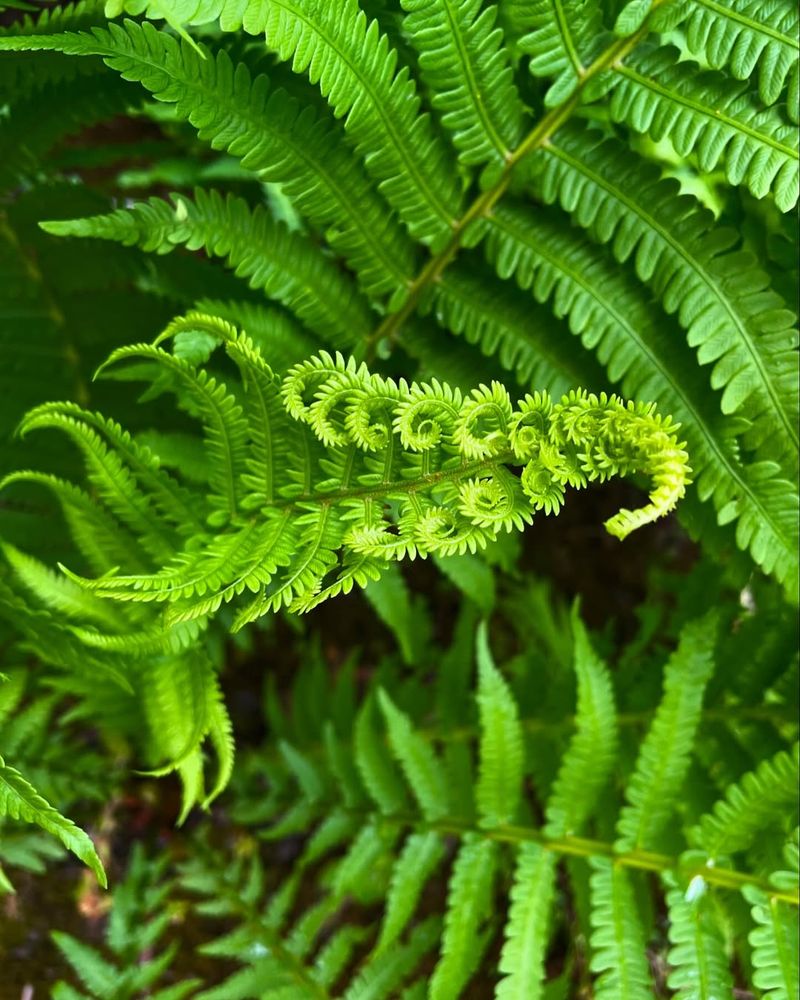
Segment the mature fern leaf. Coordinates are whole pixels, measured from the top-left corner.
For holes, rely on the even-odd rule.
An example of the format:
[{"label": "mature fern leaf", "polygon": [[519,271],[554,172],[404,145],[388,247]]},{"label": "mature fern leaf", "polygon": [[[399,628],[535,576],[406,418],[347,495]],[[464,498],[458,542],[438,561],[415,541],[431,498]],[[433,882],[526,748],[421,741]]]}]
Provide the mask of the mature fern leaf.
[{"label": "mature fern leaf", "polygon": [[724,940],[711,902],[706,892],[693,895],[670,880],[666,883],[670,887],[667,897],[669,912],[669,937],[672,946],[668,954],[668,960],[672,968],[668,978],[668,986],[676,992],[676,1000],[711,1000],[732,995],[733,987]]},{"label": "mature fern leaf", "polygon": [[672,8],[663,12],[672,27],[681,22],[690,52],[703,57],[713,69],[729,68],[732,75],[739,80],[749,80],[758,70],[758,89],[761,100],[768,105],[775,103],[788,83],[788,109],[794,121],[798,121],[798,10],[790,0],[723,0],[683,0]]},{"label": "mature fern leaf", "polygon": [[602,32],[602,19],[598,0],[535,0],[524,7],[523,16],[533,29],[519,40],[519,50],[530,57],[529,68],[533,76],[549,78],[555,80],[545,95],[545,106],[552,107],[564,101],[573,93],[584,76],[586,67],[593,61]]},{"label": "mature fern leaf", "polygon": [[514,276],[522,288],[531,288],[535,297],[543,302],[553,295],[555,313],[569,315],[572,327],[587,347],[596,347],[613,380],[622,378],[623,390],[641,398],[655,398],[681,420],[698,474],[698,490],[702,499],[711,495],[723,525],[738,519],[737,540],[767,572],[774,573],[796,600],[798,542],[795,491],[789,482],[780,478],[780,467],[768,461],[742,465],[732,434],[737,428],[721,418],[698,371],[689,359],[684,360],[674,339],[654,321],[653,312],[642,295],[603,259],[602,255],[540,213],[535,214],[510,203],[495,209],[485,245],[486,253],[502,277]]},{"label": "mature fern leaf", "polygon": [[107,884],[103,866],[88,835],[63,816],[44,799],[35,790],[15,768],[8,766],[0,756],[0,814],[35,824],[55,837],[93,871],[98,881],[104,888]]},{"label": "mature fern leaf", "polygon": [[[436,289],[432,307],[437,321],[447,331],[464,336],[468,343],[477,345],[487,358],[496,358],[505,369],[514,372],[520,384],[530,389],[545,388],[557,399],[576,383],[597,391],[606,383],[600,366],[585,352],[577,354],[566,340],[551,336],[552,318],[544,308],[537,311],[525,294],[491,277],[471,273],[467,267],[456,264],[444,274]],[[404,346],[409,343],[407,330],[403,339]]]},{"label": "mature fern leaf", "polygon": [[193,202],[181,195],[173,195],[172,203],[154,198],[128,209],[119,209],[107,215],[75,220],[41,223],[44,230],[59,235],[109,239],[159,254],[170,253],[177,245],[185,245],[192,251],[203,247],[210,255],[223,257],[238,276],[283,304],[324,338],[329,338],[340,345],[351,343],[368,330],[370,325],[369,309],[349,278],[305,238],[275,220],[259,205],[252,211],[242,199],[197,189]]},{"label": "mature fern leaf", "polygon": [[457,178],[444,147],[433,130],[428,116],[419,114],[420,99],[406,69],[395,74],[397,57],[375,21],[370,22],[354,0],[345,0],[334,8],[307,0],[275,0],[267,7],[256,4],[247,7],[243,19],[245,30],[256,35],[265,32],[267,45],[283,60],[291,60],[294,72],[306,72],[330,103],[336,117],[345,116],[345,125],[372,176],[378,181],[381,190],[417,239],[437,243],[448,235],[459,208]]},{"label": "mature fern leaf", "polygon": [[618,820],[616,850],[621,853],[642,849],[653,849],[657,838],[668,819],[679,796],[690,762],[690,757],[700,716],[704,689],[714,667],[713,650],[716,637],[717,616],[710,614],[685,626],[677,649],[664,669],[664,693],[654,719],[640,748],[633,774],[627,783],[625,804]]},{"label": "mature fern leaf", "polygon": [[479,0],[404,0],[403,7],[408,12],[404,23],[411,44],[419,51],[419,64],[423,79],[432,94],[432,104],[442,117],[442,124],[451,132],[461,162],[468,166],[489,163],[502,167],[519,140],[523,118],[523,107],[517,93],[503,40],[502,30],[495,25],[498,10],[491,5],[482,10]]},{"label": "mature fern leaf", "polygon": [[608,859],[597,858],[592,861],[591,889],[592,901],[591,970],[599,975],[595,982],[594,995],[597,1000],[651,1000],[653,995],[648,964],[645,952],[645,936],[628,872]]},{"label": "mature fern leaf", "polygon": [[543,995],[543,984],[545,976],[545,957],[548,941],[550,914],[555,885],[555,855],[533,842],[518,847],[514,882],[510,891],[510,908],[505,930],[505,941],[499,963],[499,970],[504,976],[496,986],[495,1000],[539,1000]]},{"label": "mature fern leaf", "polygon": [[379,691],[380,706],[387,723],[390,746],[426,819],[433,821],[446,815],[448,811],[448,798],[445,777],[441,764],[428,742],[414,730],[407,716],[396,707],[385,691]]},{"label": "mature fern leaf", "polygon": [[389,892],[387,896],[385,914],[376,950],[384,951],[395,943],[407,925],[418,903],[426,884],[443,859],[444,851],[441,835],[433,832],[410,833],[393,868]]},{"label": "mature fern leaf", "polygon": [[572,614],[574,638],[574,663],[578,684],[578,703],[576,717],[576,732],[564,757],[547,804],[544,831],[547,836],[553,838],[577,834],[592,811],[599,795],[607,781],[616,751],[616,714],[611,682],[606,666],[593,650],[588,636],[575,607]]},{"label": "mature fern leaf", "polygon": [[800,973],[797,944],[799,929],[797,908],[772,897],[766,892],[753,886],[743,888],[743,894],[751,906],[751,911],[756,927],[748,937],[753,950],[754,983],[768,1000],[793,1000],[800,991]]},{"label": "mature fern leaf", "polygon": [[521,795],[524,763],[524,744],[516,705],[506,682],[494,664],[488,642],[487,628],[484,622],[477,632],[478,691],[477,697],[480,714],[481,736],[479,753],[480,769],[475,795],[480,821],[490,827],[514,822]]},{"label": "mature fern leaf", "polygon": [[433,972],[429,988],[429,997],[433,1000],[455,1000],[478,967],[485,944],[480,935],[483,922],[491,915],[493,882],[497,863],[498,845],[492,841],[466,836],[454,863],[448,890],[447,908],[441,948],[441,956]]},{"label": "mature fern leaf", "polygon": [[694,842],[713,858],[747,849],[761,830],[787,816],[787,812],[797,809],[797,786],[800,775],[799,749],[796,744],[791,753],[781,750],[775,756],[763,760],[756,769],[745,774],[741,780],[727,790],[724,798],[717,802],[712,811],[702,817],[693,834]]},{"label": "mature fern leaf", "polygon": [[730,229],[713,228],[713,218],[688,196],[679,196],[676,182],[660,179],[659,171],[633,156],[629,149],[579,128],[566,126],[534,161],[537,191],[547,202],[557,201],[598,240],[611,243],[617,261],[633,258],[638,275],[651,285],[669,313],[676,311],[701,364],[713,363],[711,385],[724,390],[720,403],[725,414],[742,413],[753,425],[745,437],[749,445],[760,448],[760,457],[785,461],[790,475],[796,466],[798,446],[797,357],[794,318],[769,287],[769,280],[748,253],[732,250],[739,236]]},{"label": "mature fern leaf", "polygon": [[349,259],[365,288],[374,293],[397,290],[410,281],[412,246],[334,129],[316,119],[313,109],[303,107],[281,90],[271,92],[266,76],[253,77],[244,63],[233,63],[224,50],[214,55],[203,46],[190,45],[148,24],[127,23],[89,32],[28,36],[0,39],[0,50],[54,50],[76,55],[102,56],[110,67],[129,80],[138,81],[159,100],[174,105],[177,116],[190,122],[215,149],[226,149],[266,180],[279,183],[311,221],[323,227],[331,245]]},{"label": "mature fern leaf", "polygon": [[800,172],[797,129],[772,108],[763,108],[749,93],[745,84],[733,85],[724,75],[711,71],[700,71],[691,63],[677,61],[678,50],[668,47],[649,51],[641,50],[614,70],[617,82],[611,97],[610,112],[612,118],[656,139],[668,138],[681,156],[696,153],[701,170],[709,172],[723,163],[727,180],[733,185],[744,184],[758,199],[773,191],[777,207],[787,212],[797,203]]}]

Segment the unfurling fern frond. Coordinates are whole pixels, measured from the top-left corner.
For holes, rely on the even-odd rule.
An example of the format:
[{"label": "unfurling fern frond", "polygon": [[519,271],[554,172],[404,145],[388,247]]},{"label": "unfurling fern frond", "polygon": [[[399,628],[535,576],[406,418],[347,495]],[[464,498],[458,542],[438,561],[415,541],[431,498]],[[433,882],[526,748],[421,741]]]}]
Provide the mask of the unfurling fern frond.
[{"label": "unfurling fern frond", "polygon": [[[387,560],[476,551],[502,532],[521,529],[537,511],[558,512],[567,487],[639,472],[654,478],[650,504],[636,511],[621,511],[605,524],[619,538],[668,512],[685,492],[688,462],[671,421],[655,414],[653,407],[574,391],[555,404],[543,392],[524,398],[516,409],[501,384],[477,388],[467,396],[438,383],[410,385],[373,375],[365,367],[323,354],[293,368],[280,384],[248,337],[213,317],[188,317],[187,323],[214,330],[244,378],[246,409],[221,382],[157,346],[139,345],[114,352],[104,367],[129,359],[152,361],[168,375],[171,388],[191,401],[205,428],[211,490],[197,501],[196,515],[221,531],[196,533],[161,569],[151,575],[114,573],[83,584],[97,595],[125,601],[168,603],[168,624],[207,616],[246,590],[254,595],[236,617],[234,628],[281,606],[300,611],[379,576]],[[181,498],[184,491],[167,471],[148,467],[130,445],[108,449],[91,425],[95,417],[63,416],[55,403],[31,413],[22,429],[51,425],[68,431],[85,452],[104,503],[135,533],[143,533],[162,553],[167,540],[154,495]]]}]

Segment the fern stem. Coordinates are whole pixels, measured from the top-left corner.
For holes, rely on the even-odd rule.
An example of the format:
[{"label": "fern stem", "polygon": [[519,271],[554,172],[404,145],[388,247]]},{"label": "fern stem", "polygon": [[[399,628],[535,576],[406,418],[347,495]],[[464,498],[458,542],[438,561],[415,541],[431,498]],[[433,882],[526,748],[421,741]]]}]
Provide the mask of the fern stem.
[{"label": "fern stem", "polygon": [[797,890],[781,889],[772,885],[767,879],[736,870],[699,864],[692,866],[682,866],[679,857],[638,849],[626,852],[617,852],[613,843],[586,838],[569,836],[549,838],[535,828],[510,825],[503,825],[490,828],[479,828],[468,821],[450,818],[422,823],[415,815],[396,815],[384,817],[385,822],[402,824],[458,837],[471,833],[484,838],[503,843],[517,844],[533,842],[556,854],[582,858],[604,857],[623,867],[658,873],[679,869],[688,877],[701,876],[709,885],[739,891],[743,886],[754,885],[768,893],[771,899],[796,906],[800,905],[800,895]]},{"label": "fern stem", "polygon": [[[497,182],[477,196],[461,218],[453,224],[453,232],[444,248],[436,254],[432,255],[415,279],[410,283],[407,297],[397,311],[386,316],[365,341],[366,357],[371,360],[381,340],[395,341],[404,323],[415,309],[424,291],[439,279],[446,268],[457,255],[467,231],[474,221],[491,216],[492,210],[508,189],[516,167],[528,154],[546,145],[554,134],[570,117],[580,102],[582,91],[589,81],[625,58],[648,33],[648,20],[634,35],[616,40],[584,71],[574,92],[563,102],[545,114],[534,128],[508,157]],[[651,13],[669,0],[654,0]]]}]

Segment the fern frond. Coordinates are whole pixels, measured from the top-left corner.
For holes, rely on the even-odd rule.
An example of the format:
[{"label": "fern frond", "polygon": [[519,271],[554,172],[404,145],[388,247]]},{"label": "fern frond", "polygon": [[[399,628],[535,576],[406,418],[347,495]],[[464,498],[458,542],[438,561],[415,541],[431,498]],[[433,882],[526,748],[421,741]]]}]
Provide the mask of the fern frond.
[{"label": "fern frond", "polygon": [[722,165],[729,183],[746,186],[756,198],[762,198],[772,191],[780,211],[789,212],[797,202],[800,171],[797,127],[784,120],[775,108],[765,108],[750,95],[745,84],[732,85],[724,75],[713,71],[701,71],[693,64],[677,61],[678,50],[668,47],[649,51],[642,50],[615,70],[617,81],[609,106],[612,118],[656,139],[668,138],[682,157],[696,153],[701,170],[709,172]]},{"label": "fern frond", "polygon": [[[444,274],[437,287],[432,307],[437,320],[445,330],[463,336],[468,343],[475,344],[486,357],[496,358],[505,369],[514,373],[520,384],[531,389],[544,388],[557,399],[577,383],[598,390],[605,382],[602,372],[587,354],[577,355],[569,343],[551,335],[552,318],[545,310],[535,311],[529,297],[505,283],[472,273],[456,264]],[[408,345],[409,338],[407,330],[403,342]]]},{"label": "fern frond", "polygon": [[494,842],[466,835],[454,863],[448,890],[447,908],[441,946],[441,956],[433,972],[429,987],[430,1000],[456,1000],[478,967],[486,942],[481,933],[484,921],[491,915],[493,886],[498,858],[498,846]]},{"label": "fern frond", "polygon": [[758,72],[758,89],[761,100],[768,105],[775,104],[788,84],[787,108],[794,121],[798,122],[798,10],[789,0],[771,0],[764,2],[749,0],[683,0],[676,9],[664,11],[671,25],[681,24],[690,52],[703,57],[711,68],[720,69],[727,67],[736,79],[748,80]]},{"label": "fern frond", "polygon": [[99,883],[104,887],[107,883],[103,866],[88,835],[60,813],[41,797],[17,770],[10,766],[0,756],[0,814],[38,825],[41,829],[55,837],[93,871]]},{"label": "fern frond", "polygon": [[20,426],[19,432],[22,436],[35,429],[57,429],[67,434],[83,452],[89,479],[96,488],[101,499],[140,542],[143,549],[154,558],[163,557],[165,553],[174,551],[179,542],[179,536],[172,525],[166,524],[159,516],[155,502],[151,495],[145,492],[113,446],[109,447],[83,416],[80,408],[67,405],[66,412],[60,404],[43,404],[27,414]]},{"label": "fern frond", "polygon": [[752,959],[754,971],[753,977],[754,985],[761,989],[766,1000],[792,1000],[800,990],[800,973],[797,942],[800,931],[797,908],[772,897],[765,891],[750,886],[743,889],[743,893],[751,907],[751,913],[756,926],[749,936],[749,941],[753,949]]},{"label": "fern frond", "polygon": [[616,713],[611,682],[606,666],[593,650],[587,633],[575,608],[572,615],[574,638],[574,663],[578,685],[578,703],[576,717],[576,732],[564,757],[547,804],[544,830],[547,836],[556,838],[578,833],[593,809],[599,795],[608,779],[616,751]]},{"label": "fern frond", "polygon": [[524,761],[523,737],[516,705],[506,682],[494,664],[488,642],[487,628],[484,622],[479,629],[477,637],[478,691],[477,697],[480,714],[481,736],[479,755],[480,769],[475,795],[478,812],[482,822],[491,827],[514,822],[521,795]]},{"label": "fern frond", "polygon": [[138,246],[148,252],[168,253],[182,244],[191,250],[204,249],[211,255],[222,257],[238,276],[283,304],[323,337],[341,345],[351,343],[370,328],[369,309],[350,279],[304,237],[291,231],[281,222],[273,220],[262,206],[251,209],[242,199],[197,189],[193,200],[174,194],[171,203],[154,198],[128,209],[119,209],[109,214],[83,219],[41,223],[43,229],[56,235],[100,238]]},{"label": "fern frond", "polygon": [[407,925],[416,908],[425,886],[442,861],[444,854],[441,836],[435,832],[422,832],[409,835],[393,868],[384,917],[375,951],[384,951],[395,943]]},{"label": "fern frond", "polygon": [[419,53],[419,64],[423,80],[433,94],[432,105],[441,115],[442,123],[453,135],[453,142],[459,152],[459,160],[466,165],[494,164],[495,168],[504,164],[520,137],[524,111],[515,86],[507,54],[503,47],[503,31],[495,25],[498,10],[491,5],[482,10],[478,0],[402,0],[406,14],[404,25],[410,41]]},{"label": "fern frond", "polygon": [[122,624],[120,618],[108,604],[62,575],[54,572],[38,560],[7,543],[0,543],[0,549],[19,580],[47,607],[59,612],[69,619],[86,620],[113,630]]},{"label": "fern frond", "polygon": [[749,253],[733,249],[739,236],[732,230],[713,227],[711,215],[689,197],[679,195],[676,182],[661,179],[659,170],[638,159],[621,145],[567,125],[535,159],[537,192],[548,202],[558,201],[594,238],[611,244],[616,259],[622,262],[632,257],[639,277],[648,283],[670,313],[675,312],[687,332],[688,345],[697,348],[700,364],[712,363],[711,386],[723,389],[720,405],[725,414],[743,413],[752,424],[744,439],[765,459],[786,460],[790,474],[798,462],[797,341],[793,316],[769,286],[769,279]]},{"label": "fern frond", "polygon": [[687,625],[682,631],[678,647],[666,666],[664,673],[664,692],[654,719],[640,748],[633,774],[627,783],[625,803],[617,824],[618,837],[616,848],[620,853],[641,849],[652,849],[677,800],[689,766],[691,752],[700,715],[704,690],[714,666],[713,649],[716,638],[717,616],[710,614]]},{"label": "fern frond", "polygon": [[694,830],[693,841],[713,859],[747,849],[761,830],[778,820],[785,818],[790,811],[797,808],[797,785],[800,778],[800,751],[796,744],[790,754],[782,750],[772,757],[763,760],[756,769],[745,774],[741,780],[727,790],[724,798],[716,803],[712,811],[703,816]]},{"label": "fern frond", "polygon": [[55,50],[75,55],[102,56],[110,67],[128,79],[138,81],[160,101],[174,105],[176,115],[193,125],[203,140],[240,158],[245,167],[258,173],[265,180],[280,183],[302,212],[324,229],[331,245],[346,257],[367,290],[375,294],[402,288],[408,282],[413,257],[411,243],[370,183],[355,157],[346,150],[336,129],[318,120],[311,108],[304,108],[281,89],[273,92],[264,74],[253,78],[245,63],[233,63],[224,50],[214,55],[205,46],[179,42],[169,33],[129,21],[89,32],[19,37],[0,41],[0,50]]},{"label": "fern frond", "polygon": [[239,404],[222,383],[218,382],[203,369],[195,369],[191,364],[155,346],[141,344],[120,348],[113,352],[99,370],[98,374],[119,361],[137,357],[155,361],[174,377],[197,407],[202,421],[206,442],[206,452],[210,463],[209,476],[210,493],[209,504],[213,511],[206,520],[211,526],[219,526],[236,516],[239,499],[236,488],[237,482],[245,467],[245,456],[248,427]]},{"label": "fern frond", "polygon": [[695,894],[678,886],[670,878],[666,884],[671,887],[667,895],[669,914],[669,937],[671,945],[668,960],[672,969],[668,978],[668,987],[676,991],[676,1000],[711,1000],[732,995],[733,987],[725,945],[708,893],[704,891]]},{"label": "fern frond", "polygon": [[622,868],[607,859],[594,859],[590,885],[592,901],[591,919],[592,929],[591,940],[592,956],[589,968],[598,975],[594,988],[595,1000],[651,1000],[653,994],[645,951],[645,936],[629,874]]},{"label": "fern frond", "polygon": [[282,60],[291,60],[293,72],[307,73],[312,83],[317,83],[337,117],[345,117],[345,130],[351,135],[369,173],[379,182],[380,190],[407,225],[412,235],[426,243],[438,243],[450,233],[459,209],[459,188],[456,173],[449,162],[448,152],[432,128],[428,116],[419,114],[420,98],[406,68],[395,73],[397,57],[375,21],[369,21],[355,0],[345,0],[334,8],[307,0],[277,0],[268,7],[249,6],[244,18],[245,31],[255,34],[265,33],[267,44]]},{"label": "fern frond", "polygon": [[719,522],[725,524],[738,519],[737,540],[767,572],[773,573],[796,599],[798,541],[795,490],[780,474],[780,466],[768,461],[742,465],[732,433],[738,429],[722,419],[704,381],[690,360],[682,361],[678,344],[656,322],[647,300],[593,249],[539,213],[527,212],[519,205],[508,204],[495,209],[485,244],[486,253],[502,277],[514,276],[520,287],[529,288],[540,302],[553,296],[556,315],[569,315],[572,327],[587,347],[596,348],[612,379],[622,379],[623,390],[641,398],[655,398],[682,422],[698,475],[699,496],[713,498]]},{"label": "fern frond", "polygon": [[519,50],[530,57],[529,68],[533,76],[554,79],[545,96],[545,107],[553,107],[563,102],[574,92],[597,53],[597,47],[602,35],[602,18],[597,0],[536,0],[525,6],[524,17],[532,30],[519,40]]},{"label": "fern frond", "polygon": [[510,907],[504,934],[505,940],[499,963],[499,971],[504,974],[495,991],[495,1000],[538,1000],[542,997],[551,908],[555,889],[556,863],[555,855],[536,844],[530,843],[518,847],[514,881],[510,891]]},{"label": "fern frond", "polygon": [[444,771],[438,759],[427,741],[414,730],[408,717],[396,707],[386,691],[379,691],[380,707],[386,721],[391,749],[402,768],[411,789],[426,819],[435,820],[445,815],[448,810],[448,797]]},{"label": "fern frond", "polygon": [[[127,601],[168,602],[167,624],[209,615],[247,589],[256,596],[235,615],[234,629],[274,609],[304,610],[326,597],[376,578],[386,561],[431,554],[448,555],[477,551],[503,532],[522,529],[536,510],[558,511],[566,488],[635,472],[653,475],[651,503],[637,511],[622,511],[607,521],[606,529],[619,538],[669,511],[685,490],[687,459],[670,420],[656,415],[653,408],[574,390],[555,405],[544,393],[526,397],[516,410],[502,385],[476,388],[468,397],[438,382],[408,385],[373,375],[363,366],[324,354],[293,368],[281,383],[282,413],[273,405],[269,425],[264,422],[263,395],[253,401],[251,428],[232,392],[205,372],[151,344],[115,350],[106,364],[135,357],[158,362],[179,384],[205,424],[211,483],[209,524],[223,531],[195,536],[154,574],[112,574],[83,584],[101,596]],[[214,328],[250,384],[253,379],[274,399],[277,388],[254,346],[243,333],[235,337],[222,321]],[[277,452],[269,453],[269,441],[287,428],[298,438],[285,468],[274,468]],[[77,434],[95,460],[109,463],[91,427]],[[248,493],[258,483],[251,505],[262,504],[256,516],[242,516],[242,480]],[[149,495],[133,494],[142,528],[152,512]],[[60,416],[47,418],[72,433],[83,424]],[[273,461],[272,483],[264,478],[263,460]],[[101,484],[109,492],[120,487],[105,477]],[[508,466],[523,465],[519,478]]]}]

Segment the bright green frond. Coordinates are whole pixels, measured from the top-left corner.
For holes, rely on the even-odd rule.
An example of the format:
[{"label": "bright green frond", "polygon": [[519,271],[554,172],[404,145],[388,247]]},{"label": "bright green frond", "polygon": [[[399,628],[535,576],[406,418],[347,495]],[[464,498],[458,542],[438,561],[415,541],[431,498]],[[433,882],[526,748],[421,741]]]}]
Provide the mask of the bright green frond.
[{"label": "bright green frond", "polygon": [[486,624],[482,622],[477,636],[478,688],[477,698],[480,713],[481,735],[479,754],[479,775],[475,793],[477,808],[482,822],[490,827],[514,822],[522,790],[524,759],[523,737],[516,704],[507,683],[494,664],[488,641]]},{"label": "bright green frond", "polygon": [[589,349],[595,347],[612,380],[620,379],[624,391],[638,397],[655,399],[679,420],[686,437],[701,499],[712,497],[720,524],[738,520],[737,541],[740,547],[749,548],[753,558],[796,594],[797,581],[798,524],[796,491],[774,462],[742,463],[733,434],[739,429],[730,421],[723,420],[703,376],[666,329],[645,296],[599,252],[540,212],[535,213],[510,203],[495,210],[485,245],[488,257],[502,277],[514,276],[520,287],[530,288],[538,302],[552,298],[555,313],[569,317],[571,327]]},{"label": "bright green frond", "polygon": [[650,285],[669,313],[676,313],[701,364],[712,363],[711,386],[724,390],[719,404],[725,414],[743,413],[752,424],[745,438],[750,446],[759,446],[760,457],[785,461],[788,474],[796,468],[798,447],[797,340],[793,315],[769,286],[769,279],[749,253],[734,249],[739,235],[732,230],[714,226],[712,216],[689,197],[679,195],[676,182],[660,179],[660,171],[635,157],[619,143],[602,140],[602,136],[568,125],[534,161],[537,191],[549,202],[558,201],[595,239],[610,243],[617,261],[632,259],[639,277]]},{"label": "bright green frond", "polygon": [[443,767],[430,745],[422,736],[415,732],[407,716],[396,707],[385,691],[379,691],[380,706],[386,721],[391,750],[403,769],[410,788],[427,820],[435,820],[447,814],[448,808],[447,789]]},{"label": "bright green frond", "polygon": [[15,768],[8,766],[0,756],[0,815],[35,824],[56,838],[91,869],[102,886],[106,886],[106,876],[101,862],[89,837],[70,820],[63,816],[44,799],[35,790]]},{"label": "bright green frond", "polygon": [[422,832],[409,835],[393,868],[384,917],[376,950],[384,952],[393,946],[411,919],[427,883],[440,864],[444,856],[444,849],[441,836],[434,832]]},{"label": "bright green frond", "polygon": [[467,165],[491,164],[502,166],[520,138],[523,116],[523,107],[517,93],[508,56],[503,47],[503,31],[496,26],[497,9],[492,6],[483,8],[479,0],[402,0],[407,14],[404,25],[410,40],[419,53],[419,64],[423,79],[433,95],[432,104],[442,117],[442,123],[451,133],[461,161]]},{"label": "bright green frond", "polygon": [[653,994],[648,963],[645,950],[646,940],[629,873],[623,868],[606,859],[596,859],[592,862],[591,889],[592,906],[591,917],[591,970],[598,975],[594,987],[594,997],[598,1000],[652,1000]]},{"label": "bright green frond", "polygon": [[550,928],[550,911],[555,890],[556,856],[535,843],[528,843],[519,846],[513,884],[510,893],[510,907],[504,933],[505,941],[499,963],[499,970],[503,975],[495,990],[495,1000],[542,1000],[545,974],[545,960]]},{"label": "bright green frond", "polygon": [[419,114],[420,99],[406,69],[395,73],[397,57],[375,21],[369,21],[355,0],[346,0],[335,7],[306,0],[278,0],[267,7],[256,3],[247,7],[243,20],[246,32],[266,35],[267,45],[285,60],[291,60],[293,71],[307,73],[331,104],[336,117],[345,117],[345,126],[371,175],[380,183],[380,189],[416,237],[426,242],[438,241],[448,233],[458,210],[458,188],[456,175],[448,161],[447,151],[436,135],[427,116]]},{"label": "bright green frond", "polygon": [[715,1000],[732,995],[733,986],[725,944],[714,906],[707,890],[694,893],[691,888],[684,890],[669,879],[670,890],[667,895],[669,914],[669,937],[671,945],[667,960],[672,968],[668,978],[668,986],[675,991],[675,1000]]},{"label": "bright green frond", "polygon": [[766,1000],[793,1000],[800,992],[800,973],[797,942],[800,931],[797,908],[773,897],[769,893],[751,886],[742,890],[750,905],[755,927],[748,937],[753,950],[752,956],[754,985],[762,991]]},{"label": "bright green frond", "polygon": [[775,108],[765,108],[750,93],[745,84],[733,84],[723,75],[714,71],[701,71],[695,64],[677,61],[678,50],[668,47],[649,51],[643,50],[616,69],[617,83],[611,98],[610,111],[612,118],[656,139],[668,138],[681,156],[696,155],[701,170],[709,172],[721,165],[729,182],[734,185],[744,185],[759,199],[772,192],[780,210],[789,212],[797,202],[800,171],[797,128]]},{"label": "bright green frond", "polygon": [[574,663],[578,685],[578,702],[576,716],[576,731],[564,756],[547,805],[544,831],[549,838],[577,834],[594,808],[598,796],[607,782],[616,753],[616,713],[610,677],[605,665],[592,648],[588,635],[575,609],[572,618],[574,637]]},{"label": "bright green frond", "polygon": [[735,79],[748,80],[758,74],[758,91],[761,99],[766,105],[774,104],[788,85],[788,109],[794,121],[798,121],[798,75],[800,48],[798,37],[800,26],[797,6],[790,0],[682,0],[675,10],[666,9],[665,14],[672,26],[681,21],[691,53],[703,57],[713,69],[729,68]]},{"label": "bright green frond", "polygon": [[704,691],[714,667],[713,650],[716,639],[717,615],[711,614],[684,626],[677,649],[665,667],[663,695],[653,721],[641,746],[634,770],[626,789],[626,801],[617,823],[618,837],[616,848],[621,853],[642,849],[654,849],[659,835],[674,809],[690,764],[690,757],[700,716]]},{"label": "bright green frond", "polygon": [[101,238],[138,246],[148,252],[167,254],[182,244],[191,250],[204,249],[209,255],[223,257],[238,276],[283,304],[320,335],[338,345],[350,344],[370,328],[369,309],[350,279],[305,237],[289,230],[282,222],[274,220],[261,205],[251,209],[244,200],[197,189],[193,201],[181,195],[173,195],[172,203],[155,198],[109,214],[76,220],[42,223],[43,229],[57,235]]},{"label": "bright green frond", "polygon": [[526,6],[523,16],[532,30],[519,40],[519,51],[530,57],[529,68],[533,75],[554,80],[545,97],[545,106],[552,107],[566,100],[580,83],[587,67],[593,62],[602,33],[602,18],[597,0],[535,0]]},{"label": "bright green frond", "polygon": [[448,890],[447,908],[441,947],[441,956],[433,972],[429,987],[429,1000],[456,1000],[478,967],[486,943],[481,934],[484,922],[491,916],[493,890],[498,851],[497,845],[493,841],[470,837],[464,839],[454,863]]},{"label": "bright green frond", "polygon": [[723,799],[717,802],[712,811],[702,817],[694,832],[694,840],[712,859],[747,849],[761,831],[776,821],[786,822],[797,807],[797,787],[800,776],[797,744],[790,753],[781,750],[775,756],[763,760],[756,769],[747,773],[734,785],[728,788]]}]

